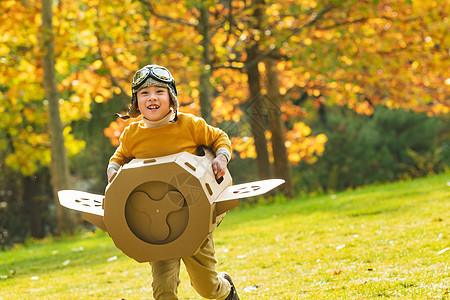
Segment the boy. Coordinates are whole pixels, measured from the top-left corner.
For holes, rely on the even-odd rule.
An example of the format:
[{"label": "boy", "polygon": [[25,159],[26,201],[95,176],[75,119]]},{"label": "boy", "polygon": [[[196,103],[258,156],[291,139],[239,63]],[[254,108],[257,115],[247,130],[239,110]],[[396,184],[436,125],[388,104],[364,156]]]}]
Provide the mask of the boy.
[{"label": "boy", "polygon": [[[202,145],[211,146],[216,155],[212,162],[212,167],[216,178],[222,177],[227,170],[227,164],[231,156],[231,143],[225,132],[209,125],[202,119],[189,114],[178,113],[178,103],[176,86],[172,75],[166,68],[156,65],[147,65],[135,73],[132,83],[132,100],[127,115],[121,118],[135,118],[142,114],[142,121],[133,122],[125,129],[120,138],[120,144],[111,158],[107,170],[108,180],[111,180],[120,167],[134,158],[140,159],[164,156],[184,151],[195,154],[197,147]],[[224,272],[217,273],[215,269],[216,263],[213,238],[211,234],[207,239],[198,252],[191,257],[181,257],[190,276],[191,284],[202,297],[210,299],[229,300],[239,299],[230,275]],[[180,258],[171,260],[151,262],[153,279],[152,286],[154,299],[177,299],[177,291],[179,283]]]}]

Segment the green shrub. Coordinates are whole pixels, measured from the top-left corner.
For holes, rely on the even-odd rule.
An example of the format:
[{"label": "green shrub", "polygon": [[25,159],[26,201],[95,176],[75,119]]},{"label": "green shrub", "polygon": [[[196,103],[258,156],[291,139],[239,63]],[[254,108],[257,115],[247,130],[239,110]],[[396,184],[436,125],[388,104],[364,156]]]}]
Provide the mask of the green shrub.
[{"label": "green shrub", "polygon": [[444,136],[446,126],[444,118],[429,117],[425,114],[402,110],[392,110],[382,107],[377,107],[373,115],[369,116],[358,115],[349,111],[335,110],[327,115],[327,127],[321,131],[327,135],[328,140],[324,154],[315,164],[309,165],[302,163],[293,171],[297,190],[320,191],[335,191],[375,183],[394,181],[399,179],[420,177],[441,172],[448,166],[449,157],[448,144],[448,137]]}]

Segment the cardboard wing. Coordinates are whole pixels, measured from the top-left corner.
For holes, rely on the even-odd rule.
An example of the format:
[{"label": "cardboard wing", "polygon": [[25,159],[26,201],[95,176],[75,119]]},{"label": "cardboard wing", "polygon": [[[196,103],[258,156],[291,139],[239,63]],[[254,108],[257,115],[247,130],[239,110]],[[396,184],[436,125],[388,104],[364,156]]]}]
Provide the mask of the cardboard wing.
[{"label": "cardboard wing", "polygon": [[266,193],[286,182],[282,179],[267,179],[269,180],[264,180],[247,183],[240,184],[227,187],[219,196],[216,200],[216,202],[229,200],[236,199],[246,198],[261,195]]},{"label": "cardboard wing", "polygon": [[135,159],[121,168],[110,184],[106,187],[105,196],[78,191],[66,190],[58,193],[61,205],[65,207],[83,212],[83,216],[86,220],[108,232],[117,247],[127,255],[139,262],[144,262],[162,260],[193,255],[222,220],[228,211],[238,205],[238,199],[263,194],[282,184],[285,180],[273,179],[241,184],[233,186],[229,172],[220,180],[216,180],[212,170],[211,163],[214,156],[207,154],[199,156],[183,152],[178,154],[149,159]]},{"label": "cardboard wing", "polygon": [[100,216],[104,216],[104,212],[103,205],[104,195],[93,194],[81,191],[73,190],[62,190],[58,192],[58,197],[61,205],[67,208],[82,212],[88,213]]},{"label": "cardboard wing", "polygon": [[277,187],[285,182],[283,179],[267,179],[269,180],[264,180],[247,183],[240,184],[227,187],[218,197],[215,201],[216,206],[215,211],[218,216],[223,214],[230,210],[238,205],[238,199],[246,198],[250,197],[257,196],[264,194]]},{"label": "cardboard wing", "polygon": [[89,193],[81,191],[75,190],[62,190],[58,192],[58,197],[61,205],[67,208],[75,210],[81,212],[84,219],[90,223],[100,228],[105,231],[107,231],[107,229],[103,219],[104,213],[103,205],[104,197],[103,195]]}]

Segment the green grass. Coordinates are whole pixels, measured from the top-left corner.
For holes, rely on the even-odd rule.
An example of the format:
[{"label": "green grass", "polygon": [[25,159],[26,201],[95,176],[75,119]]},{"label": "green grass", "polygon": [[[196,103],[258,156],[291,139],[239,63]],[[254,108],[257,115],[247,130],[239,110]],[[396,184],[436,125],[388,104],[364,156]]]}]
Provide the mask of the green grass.
[{"label": "green grass", "polygon": [[[450,185],[450,174],[411,181],[363,188],[358,190],[262,206],[239,209],[229,213],[215,234],[218,269],[231,273],[242,299],[376,299],[383,298],[406,299],[450,299],[450,293]],[[67,238],[57,241],[50,239],[19,246],[12,250],[0,253],[0,300],[21,299],[151,299],[151,287],[150,268],[147,264],[140,264],[121,253],[106,234],[101,232],[92,233],[84,232],[72,239]],[[201,299],[190,286],[186,271],[182,269],[181,275],[182,281],[179,292],[180,299]]]}]

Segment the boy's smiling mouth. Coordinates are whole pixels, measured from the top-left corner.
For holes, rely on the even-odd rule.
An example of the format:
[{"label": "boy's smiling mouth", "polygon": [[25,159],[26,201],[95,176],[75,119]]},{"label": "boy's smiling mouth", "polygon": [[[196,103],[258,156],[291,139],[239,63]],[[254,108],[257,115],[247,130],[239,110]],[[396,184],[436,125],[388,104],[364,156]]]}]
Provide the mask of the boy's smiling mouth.
[{"label": "boy's smiling mouth", "polygon": [[147,107],[147,108],[151,110],[155,110],[159,108],[161,106],[157,105],[151,105]]}]

